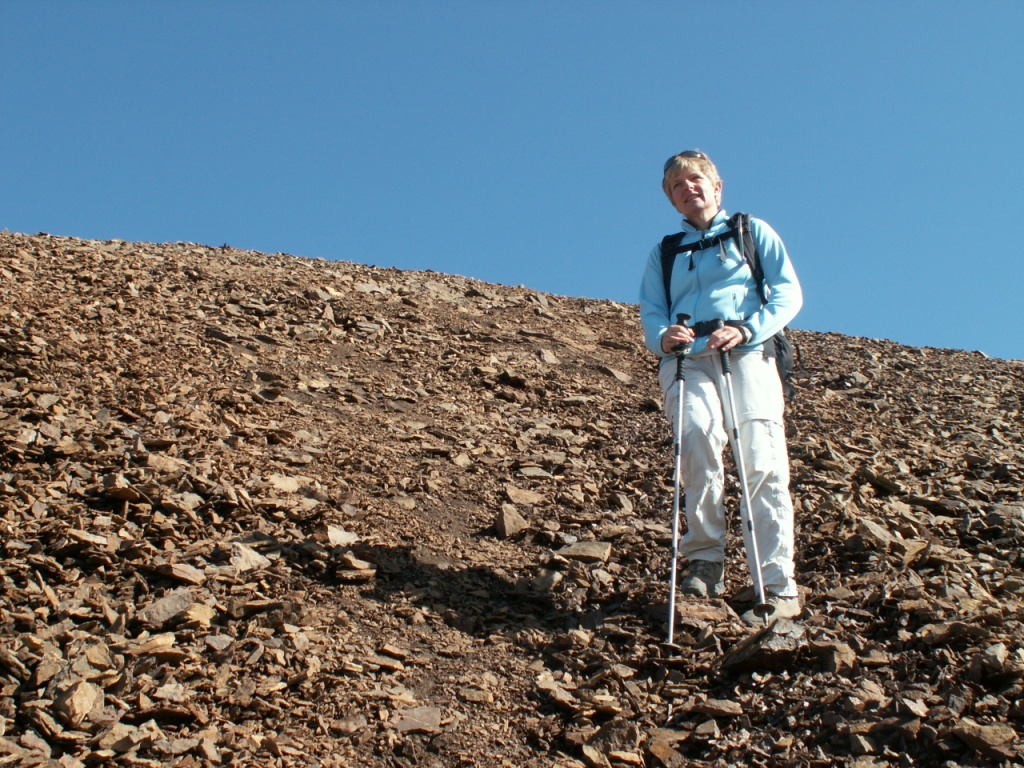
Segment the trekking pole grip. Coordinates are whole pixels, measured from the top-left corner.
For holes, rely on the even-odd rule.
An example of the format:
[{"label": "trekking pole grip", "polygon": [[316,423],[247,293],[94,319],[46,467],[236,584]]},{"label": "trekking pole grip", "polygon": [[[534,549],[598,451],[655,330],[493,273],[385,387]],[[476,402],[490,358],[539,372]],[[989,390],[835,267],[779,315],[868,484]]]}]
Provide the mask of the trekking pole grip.
[{"label": "trekking pole grip", "polygon": [[723,368],[723,372],[728,375],[731,375],[731,361],[730,354],[727,350],[722,350],[721,353],[722,364]]},{"label": "trekking pole grip", "polygon": [[[723,369],[723,373],[731,375],[731,360],[729,352],[724,349],[720,351]],[[713,321],[715,330],[718,330],[726,325],[724,321],[720,319]]]}]

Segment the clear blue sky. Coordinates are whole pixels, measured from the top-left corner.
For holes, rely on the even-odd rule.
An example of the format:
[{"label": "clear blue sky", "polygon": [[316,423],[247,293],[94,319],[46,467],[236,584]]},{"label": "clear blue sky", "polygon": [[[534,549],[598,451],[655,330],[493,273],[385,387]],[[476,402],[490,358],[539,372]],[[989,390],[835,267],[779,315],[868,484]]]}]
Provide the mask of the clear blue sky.
[{"label": "clear blue sky", "polygon": [[450,273],[556,293],[634,303],[646,254],[679,220],[660,191],[660,167],[672,152],[699,146],[715,160],[724,176],[724,207],[763,217],[783,236],[804,285],[805,305],[795,327],[888,339],[910,345],[981,350],[994,357],[1024,359],[1022,228],[1024,173],[1024,3],[1016,0],[805,2],[700,2],[573,0],[258,2],[0,0],[0,228],[100,239],[183,241]]}]

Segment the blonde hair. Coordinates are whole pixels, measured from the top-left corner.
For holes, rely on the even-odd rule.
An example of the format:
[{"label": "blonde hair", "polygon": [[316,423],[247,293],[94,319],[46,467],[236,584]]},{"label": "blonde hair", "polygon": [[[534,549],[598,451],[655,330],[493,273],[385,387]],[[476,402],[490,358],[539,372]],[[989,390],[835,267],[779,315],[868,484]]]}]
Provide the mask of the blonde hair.
[{"label": "blonde hair", "polygon": [[[721,183],[721,178],[717,168],[707,155],[698,150],[690,150],[672,156],[665,164],[662,186],[664,192],[670,201],[672,201],[670,184],[679,174],[692,170],[697,170],[703,174],[716,186]],[[717,203],[721,204],[719,191]]]}]

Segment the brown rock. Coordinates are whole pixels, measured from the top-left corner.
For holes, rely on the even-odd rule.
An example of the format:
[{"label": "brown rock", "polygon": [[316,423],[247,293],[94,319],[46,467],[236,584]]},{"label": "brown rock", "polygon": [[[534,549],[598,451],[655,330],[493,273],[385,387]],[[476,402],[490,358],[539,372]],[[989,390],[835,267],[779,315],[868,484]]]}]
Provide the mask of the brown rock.
[{"label": "brown rock", "polygon": [[435,733],[441,729],[442,716],[441,709],[434,707],[417,707],[403,712],[396,726],[399,731],[405,733]]},{"label": "brown rock", "polygon": [[585,541],[572,544],[559,550],[558,555],[567,559],[591,563],[606,562],[612,553],[612,546],[609,542],[593,541]]},{"label": "brown rock", "polygon": [[495,522],[495,528],[498,535],[503,539],[513,538],[521,533],[529,527],[529,524],[513,505],[503,504]]},{"label": "brown rock", "polygon": [[189,589],[183,588],[174,591],[152,603],[138,613],[138,619],[148,627],[161,628],[184,615],[193,604],[194,600]]},{"label": "brown rock", "polygon": [[66,724],[73,728],[79,728],[89,717],[93,711],[102,706],[104,699],[103,691],[96,686],[84,681],[77,681],[62,690],[54,701],[55,710]]},{"label": "brown rock", "polygon": [[953,734],[977,752],[989,756],[1005,756],[1004,748],[1016,741],[1017,735],[1016,730],[1005,724],[999,723],[984,725],[965,718],[952,729]]},{"label": "brown rock", "polygon": [[722,669],[735,670],[761,669],[770,670],[783,669],[793,664],[799,653],[809,647],[806,629],[802,625],[786,619],[779,619],[766,628],[751,635],[738,643],[722,657],[721,663]]}]

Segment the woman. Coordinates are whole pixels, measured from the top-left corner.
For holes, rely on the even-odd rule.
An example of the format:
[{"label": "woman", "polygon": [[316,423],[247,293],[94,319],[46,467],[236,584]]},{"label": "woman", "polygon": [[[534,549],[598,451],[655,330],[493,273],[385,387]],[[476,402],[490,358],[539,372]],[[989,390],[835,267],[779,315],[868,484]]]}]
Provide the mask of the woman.
[{"label": "woman", "polygon": [[[766,614],[791,619],[802,611],[794,572],[794,522],[789,487],[789,464],[783,422],[784,395],[773,354],[772,337],[792,321],[802,305],[802,291],[782,240],[765,222],[751,217],[750,228],[759,253],[767,299],[764,303],[737,236],[682,254],[672,270],[668,298],[663,278],[660,245],[649,256],[640,291],[640,310],[646,345],[661,358],[659,376],[667,415],[676,413],[678,391],[675,350],[688,347],[683,366],[682,473],[687,531],[678,550],[690,561],[679,591],[694,597],[719,597],[725,593],[724,564],[727,525],[724,510],[724,445],[731,440],[733,428],[723,367],[723,353],[729,353],[736,414],[757,547],[744,527],[748,566],[756,583],[759,569],[766,604],[742,614],[746,623],[755,624]],[[676,210],[684,216],[682,246],[729,232],[729,218],[721,206],[722,181],[712,161],[699,150],[675,154],[665,163],[662,188]],[[679,317],[689,317],[685,325],[675,322]],[[760,564],[751,555],[756,547]]]}]

